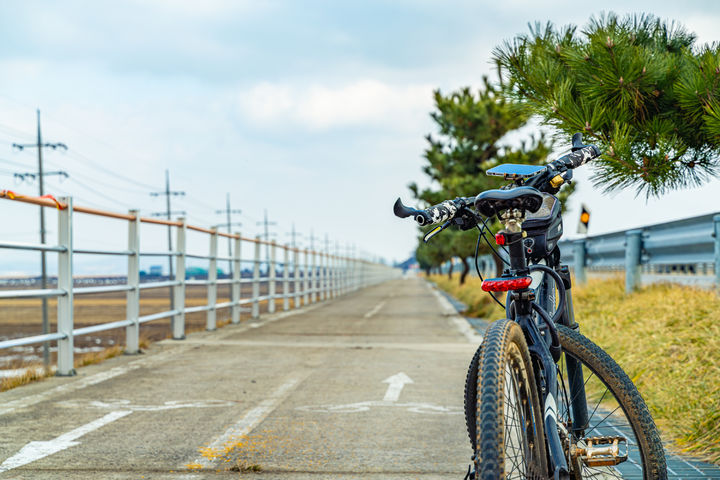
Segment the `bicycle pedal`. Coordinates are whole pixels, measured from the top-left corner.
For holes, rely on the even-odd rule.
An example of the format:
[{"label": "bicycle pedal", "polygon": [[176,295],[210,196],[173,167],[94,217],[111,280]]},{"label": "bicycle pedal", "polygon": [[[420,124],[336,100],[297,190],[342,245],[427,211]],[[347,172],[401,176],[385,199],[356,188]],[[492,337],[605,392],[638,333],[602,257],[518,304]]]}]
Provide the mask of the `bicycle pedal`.
[{"label": "bicycle pedal", "polygon": [[[589,467],[612,466],[620,464],[628,459],[628,446],[626,438],[621,436],[602,436],[598,437],[588,437],[583,440],[585,447],[576,446],[576,454],[584,464]],[[624,453],[622,450],[624,444]]]}]

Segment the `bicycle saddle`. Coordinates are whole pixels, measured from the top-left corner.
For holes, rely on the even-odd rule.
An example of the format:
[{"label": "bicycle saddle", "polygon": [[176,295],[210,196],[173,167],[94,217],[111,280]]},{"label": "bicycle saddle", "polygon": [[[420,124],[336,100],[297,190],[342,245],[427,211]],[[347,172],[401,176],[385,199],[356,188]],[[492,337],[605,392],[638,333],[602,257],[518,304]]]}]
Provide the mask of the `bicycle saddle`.
[{"label": "bicycle saddle", "polygon": [[483,192],[476,197],[474,204],[476,209],[483,215],[487,217],[493,216],[503,210],[512,209],[519,209],[535,213],[540,209],[543,203],[543,197],[539,190],[532,187],[522,186],[506,190],[494,189]]}]

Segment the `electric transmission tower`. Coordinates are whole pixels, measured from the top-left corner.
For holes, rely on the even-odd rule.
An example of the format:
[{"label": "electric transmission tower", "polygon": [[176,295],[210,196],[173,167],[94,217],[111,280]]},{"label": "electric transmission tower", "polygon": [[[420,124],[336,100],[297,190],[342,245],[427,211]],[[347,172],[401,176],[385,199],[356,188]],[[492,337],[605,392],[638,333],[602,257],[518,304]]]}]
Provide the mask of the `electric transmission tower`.
[{"label": "electric transmission tower", "polygon": [[[276,222],[272,222],[268,221],[267,211],[265,208],[264,213],[264,220],[261,222],[255,222],[259,225],[264,225],[264,234],[263,236],[266,242],[270,242],[270,237],[271,235],[269,231],[269,226],[276,226],[277,224]],[[269,244],[266,244],[266,260],[269,269],[269,261],[270,257],[269,252]]]},{"label": "electric transmission tower", "polygon": [[[186,215],[186,211],[173,211],[171,208],[171,196],[185,196],[185,191],[173,191],[170,189],[169,176],[169,171],[166,169],[165,175],[166,179],[166,185],[164,191],[150,193],[151,196],[155,197],[166,196],[166,212],[155,212],[150,215],[154,217],[165,217],[169,221],[173,215]],[[172,248],[172,227],[168,224],[168,250],[171,254],[168,256],[169,264],[169,280],[172,280],[174,274]],[[174,297],[172,287],[169,288],[171,310],[174,310]],[[171,324],[175,318],[171,317]]]},{"label": "electric transmission tower", "polygon": [[[48,175],[59,175],[67,178],[68,174],[64,171],[44,172],[43,167],[43,148],[50,148],[54,150],[60,149],[67,150],[67,146],[63,143],[43,143],[41,133],[40,110],[37,108],[37,141],[33,144],[19,144],[13,143],[13,147],[21,151],[30,148],[36,148],[38,155],[38,173],[30,172],[16,173],[15,176],[23,179],[27,177],[33,178],[37,175],[40,196],[44,196],[44,177]],[[49,333],[48,307],[47,297],[42,297],[42,322],[43,334]],[[46,253],[43,249],[41,252],[41,289],[47,289],[47,276]],[[40,240],[41,244],[45,244],[46,237],[44,207],[40,206]],[[48,367],[50,359],[49,352],[49,342],[43,342],[43,359],[45,367]]]},{"label": "electric transmission tower", "polygon": [[[232,222],[231,214],[241,214],[243,210],[237,209],[232,209],[230,201],[230,193],[227,193],[226,198],[226,208],[223,210],[216,210],[216,214],[226,214],[227,218],[227,223],[217,225],[218,228],[227,227],[227,233],[230,234],[233,226],[242,226],[242,223],[238,222]],[[232,239],[228,236],[228,256],[232,258]],[[233,263],[232,260],[229,260],[229,274],[232,278]]]}]

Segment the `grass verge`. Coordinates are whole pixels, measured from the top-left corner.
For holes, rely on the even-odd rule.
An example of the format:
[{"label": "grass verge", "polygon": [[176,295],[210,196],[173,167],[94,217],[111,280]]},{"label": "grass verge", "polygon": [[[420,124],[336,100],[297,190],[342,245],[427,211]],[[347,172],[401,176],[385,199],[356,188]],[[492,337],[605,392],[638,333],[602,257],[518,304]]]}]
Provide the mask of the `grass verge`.
[{"label": "grass verge", "polygon": [[[630,295],[624,294],[624,282],[622,278],[591,279],[586,286],[574,287],[573,294],[576,317],[583,333],[609,353],[634,381],[647,403],[664,439],[672,441],[675,448],[720,465],[720,298],[712,291],[676,285],[660,284],[645,287]],[[464,286],[459,287],[457,276],[450,280],[445,276],[430,277],[438,286],[468,305],[466,315],[492,319],[504,316],[502,310],[479,288],[480,280],[470,277]]]}]

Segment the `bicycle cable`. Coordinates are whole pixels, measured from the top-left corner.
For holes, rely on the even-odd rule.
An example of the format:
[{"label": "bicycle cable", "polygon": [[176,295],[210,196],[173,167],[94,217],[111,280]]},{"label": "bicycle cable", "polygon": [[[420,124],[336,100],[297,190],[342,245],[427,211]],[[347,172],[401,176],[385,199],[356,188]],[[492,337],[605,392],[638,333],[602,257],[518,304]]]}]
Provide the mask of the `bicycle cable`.
[{"label": "bicycle cable", "polygon": [[[484,281],[483,276],[481,275],[478,262],[480,239],[481,235],[484,238],[483,228],[482,230],[478,224],[476,226],[480,232],[476,243],[475,252],[474,264],[475,264],[476,271],[481,281]],[[505,310],[506,306],[495,297],[492,293],[488,292],[491,298],[499,305]],[[483,224],[486,225],[484,221],[483,220]]]}]

